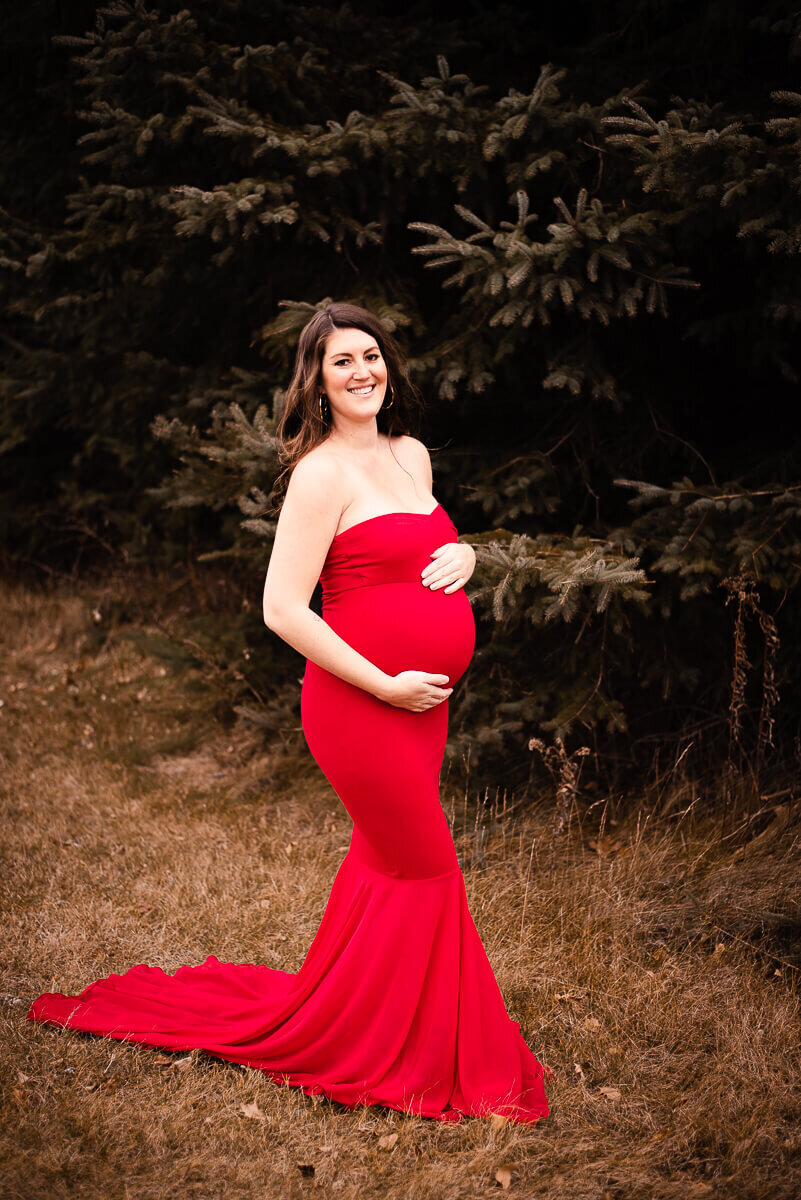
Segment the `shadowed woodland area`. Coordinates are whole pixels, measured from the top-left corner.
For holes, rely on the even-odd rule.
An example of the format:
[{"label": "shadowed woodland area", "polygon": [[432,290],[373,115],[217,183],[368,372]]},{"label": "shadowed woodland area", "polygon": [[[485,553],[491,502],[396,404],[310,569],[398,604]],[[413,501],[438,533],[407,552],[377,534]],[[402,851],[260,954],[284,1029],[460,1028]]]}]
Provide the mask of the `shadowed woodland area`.
[{"label": "shadowed woodland area", "polygon": [[[792,1196],[799,1192],[798,1069],[801,470],[798,399],[801,376],[801,15],[784,3],[580,3],[544,14],[507,5],[296,5],[280,1],[48,3],[0,15],[5,100],[0,145],[0,491],[5,617],[0,728],[5,764],[5,1157],[10,1196],[108,1195],[121,1172],[130,1196],[292,1194],[471,1196],[502,1188],[545,1197]],[[427,411],[418,435],[432,451],[435,494],[479,557],[467,589],[477,621],[477,653],[452,700],[442,790],[480,932],[523,1032],[554,1071],[553,1117],[536,1128],[434,1130],[396,1114],[351,1115],[206,1059],[155,1070],[146,1051],[25,1027],[21,997],[156,957],[166,969],[211,953],[294,968],[313,933],[346,838],[344,813],[309,756],[299,721],[301,657],[262,624],[261,590],[277,518],[270,494],[279,469],[274,434],[301,326],[332,298],[373,308],[404,345]]]}]

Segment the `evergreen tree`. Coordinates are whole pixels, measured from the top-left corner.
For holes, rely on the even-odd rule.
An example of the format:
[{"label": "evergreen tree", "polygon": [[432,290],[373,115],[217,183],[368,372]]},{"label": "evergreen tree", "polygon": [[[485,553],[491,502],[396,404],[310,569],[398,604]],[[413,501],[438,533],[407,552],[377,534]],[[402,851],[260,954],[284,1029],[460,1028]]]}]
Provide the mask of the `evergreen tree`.
[{"label": "evergreen tree", "polygon": [[[512,782],[526,778],[532,731],[613,747],[620,732],[631,746],[704,723],[725,743],[730,700],[731,583],[750,571],[762,638],[776,612],[775,687],[783,702],[776,734],[790,747],[800,705],[792,659],[798,631],[798,428],[782,415],[798,384],[800,95],[791,88],[801,24],[781,6],[703,6],[682,25],[666,9],[646,23],[638,6],[588,7],[587,39],[577,45],[508,9],[437,22],[340,9],[228,1],[193,6],[117,1],[101,9],[94,32],[55,39],[75,65],[68,91],[82,129],[64,176],[63,210],[26,220],[19,196],[7,194],[0,271],[12,328],[4,346],[2,460],[7,534],[22,553],[40,555],[56,522],[99,531],[134,558],[170,558],[185,544],[260,581],[275,522],[267,501],[277,465],[273,435],[299,329],[314,309],[336,297],[369,306],[407,343],[416,380],[429,400],[426,441],[434,450],[437,493],[480,556],[470,590],[480,621],[479,650],[452,712],[450,754],[457,764],[467,749]],[[236,695],[271,694],[259,672],[270,637],[251,615],[240,629],[246,662]],[[756,51],[747,80],[734,67],[746,31]],[[689,69],[708,84],[709,95],[678,95]],[[760,712],[757,673],[745,698]],[[718,19],[732,36],[710,42]]]}]

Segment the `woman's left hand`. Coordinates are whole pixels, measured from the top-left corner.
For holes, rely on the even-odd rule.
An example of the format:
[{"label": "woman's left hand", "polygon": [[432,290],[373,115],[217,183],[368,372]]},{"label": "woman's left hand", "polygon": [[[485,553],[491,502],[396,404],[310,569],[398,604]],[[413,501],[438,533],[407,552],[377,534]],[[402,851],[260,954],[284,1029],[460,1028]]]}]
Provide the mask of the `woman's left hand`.
[{"label": "woman's left hand", "polygon": [[451,542],[442,545],[432,552],[431,557],[435,560],[427,565],[421,572],[422,583],[433,590],[443,588],[446,593],[452,592],[463,586],[470,578],[475,568],[476,556],[472,547],[468,543]]}]

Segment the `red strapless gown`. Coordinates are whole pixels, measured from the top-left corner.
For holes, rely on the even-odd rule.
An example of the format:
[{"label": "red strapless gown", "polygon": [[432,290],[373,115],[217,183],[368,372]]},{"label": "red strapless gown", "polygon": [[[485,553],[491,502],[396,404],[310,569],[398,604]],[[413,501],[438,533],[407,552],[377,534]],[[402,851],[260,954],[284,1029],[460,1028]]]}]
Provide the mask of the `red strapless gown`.
[{"label": "red strapless gown", "polygon": [[[542,1067],[509,1014],[471,915],[450,829],[439,800],[439,777],[447,734],[448,701],[420,713],[394,707],[307,661],[301,696],[302,727],[311,752],[354,821],[350,846],[337,872],[324,915],[297,975],[259,965],[221,962],[214,956],[170,974],[143,964],[91,984],[78,996],[43,994],[30,1006],[29,1019],[174,1050],[197,1048],[213,1056],[263,1070],[276,1082],[298,1086],[348,1105],[379,1105],[445,1121],[502,1112],[512,1121],[532,1123],[548,1115]],[[321,575],[324,619],[352,646],[391,675],[411,668],[446,673],[452,686],[466,670],[475,646],[475,620],[465,591],[429,590],[419,577],[433,550],[458,534],[440,504],[430,514],[390,513],[365,520],[334,537]]]}]

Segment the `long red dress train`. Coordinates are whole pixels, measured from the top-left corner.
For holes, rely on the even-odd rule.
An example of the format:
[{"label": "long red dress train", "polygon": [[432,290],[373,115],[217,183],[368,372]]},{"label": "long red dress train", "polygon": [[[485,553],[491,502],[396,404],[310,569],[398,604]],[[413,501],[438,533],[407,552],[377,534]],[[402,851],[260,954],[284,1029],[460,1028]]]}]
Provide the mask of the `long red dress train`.
[{"label": "long red dress train", "polygon": [[[32,1020],[170,1049],[198,1049],[216,1057],[261,1069],[274,1080],[351,1105],[379,1105],[444,1121],[500,1113],[519,1123],[534,1123],[548,1114],[542,1067],[509,1015],[471,914],[449,826],[439,800],[439,778],[447,735],[448,700],[418,714],[395,707],[307,661],[301,696],[302,727],[311,752],[354,821],[350,845],[336,875],[323,917],[297,975],[259,965],[222,962],[212,955],[200,965],[180,967],[173,975],[144,964],[97,981],[73,998],[55,992],[37,997],[27,1016]],[[321,574],[324,619],[352,646],[391,675],[410,668],[444,672],[453,686],[467,668],[476,644],[472,609],[463,587],[452,593],[426,587],[419,576],[435,549],[458,533],[440,504],[431,513],[386,513],[358,523],[334,537]]]}]

